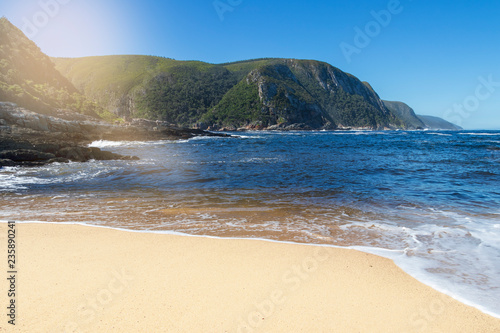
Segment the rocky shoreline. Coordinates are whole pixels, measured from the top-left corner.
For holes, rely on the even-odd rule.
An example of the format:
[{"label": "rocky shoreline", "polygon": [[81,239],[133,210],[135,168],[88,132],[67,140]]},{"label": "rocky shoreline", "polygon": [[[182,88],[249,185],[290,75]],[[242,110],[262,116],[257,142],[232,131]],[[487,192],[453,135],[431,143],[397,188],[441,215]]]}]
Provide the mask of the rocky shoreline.
[{"label": "rocky shoreline", "polygon": [[7,166],[40,166],[51,163],[86,162],[92,160],[138,160],[136,156],[124,156],[92,147],[87,146],[92,142],[98,140],[121,141],[147,141],[187,139],[197,136],[229,136],[225,134],[166,126],[162,123],[147,121],[140,121],[136,124],[120,125],[114,125],[88,117],[69,112],[59,111],[57,117],[44,115],[18,107],[15,103],[0,102],[0,167]]}]

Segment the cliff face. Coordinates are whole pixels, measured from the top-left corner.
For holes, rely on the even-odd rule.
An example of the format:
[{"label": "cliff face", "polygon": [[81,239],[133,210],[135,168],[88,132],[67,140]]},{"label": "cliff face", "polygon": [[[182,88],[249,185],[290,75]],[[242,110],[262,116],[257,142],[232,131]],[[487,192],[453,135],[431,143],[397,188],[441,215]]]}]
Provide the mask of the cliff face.
[{"label": "cliff face", "polygon": [[[258,99],[255,104],[261,104],[261,122],[263,126],[289,126],[293,124],[299,124],[312,128],[317,128],[321,127],[330,120],[325,118],[324,111],[320,105],[300,82],[288,66],[280,64],[263,67],[255,70],[250,73],[245,80],[247,84],[256,85],[258,90]],[[245,124],[239,123],[240,126]]]},{"label": "cliff face", "polygon": [[291,60],[287,62],[302,84],[320,104],[323,110],[326,118],[330,119],[340,127],[364,127],[374,129],[388,127],[397,127],[398,123],[385,107],[379,97],[369,85],[366,85],[357,78],[338,69],[326,63],[315,61],[303,61]]},{"label": "cliff face", "polygon": [[[215,123],[220,126],[238,127],[245,126],[275,129],[297,128],[304,129],[330,129],[351,127],[372,129],[393,128],[401,126],[401,122],[388,110],[378,96],[369,85],[365,84],[355,77],[344,72],[328,64],[316,61],[302,60],[285,60],[277,59],[272,63],[261,66],[251,71],[242,82],[228,92],[221,101],[204,120],[209,123]],[[247,101],[241,106],[234,102],[243,96],[247,96]],[[245,106],[252,109],[244,110]]]}]

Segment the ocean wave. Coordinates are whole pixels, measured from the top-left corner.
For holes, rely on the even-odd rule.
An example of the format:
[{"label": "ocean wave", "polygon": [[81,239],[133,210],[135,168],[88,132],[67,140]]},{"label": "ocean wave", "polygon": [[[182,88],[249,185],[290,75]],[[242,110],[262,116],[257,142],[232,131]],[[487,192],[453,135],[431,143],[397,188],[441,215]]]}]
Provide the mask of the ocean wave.
[{"label": "ocean wave", "polygon": [[444,136],[452,136],[454,135],[446,133],[430,132],[423,132],[427,135],[431,135]]},{"label": "ocean wave", "polygon": [[194,136],[194,137],[184,140],[179,140],[176,142],[182,143],[195,141],[206,140],[224,140],[231,139],[231,137],[217,136]]},{"label": "ocean wave", "polygon": [[469,133],[460,133],[458,134],[463,135],[480,136],[500,136],[500,133],[478,133],[473,132]]},{"label": "ocean wave", "polygon": [[[144,146],[148,146],[163,145],[161,144],[176,142],[176,141],[167,140],[155,141],[115,141],[101,140],[100,140],[92,142],[89,146],[90,147],[100,148],[117,147],[131,147]],[[186,142],[189,140],[185,140]]]}]

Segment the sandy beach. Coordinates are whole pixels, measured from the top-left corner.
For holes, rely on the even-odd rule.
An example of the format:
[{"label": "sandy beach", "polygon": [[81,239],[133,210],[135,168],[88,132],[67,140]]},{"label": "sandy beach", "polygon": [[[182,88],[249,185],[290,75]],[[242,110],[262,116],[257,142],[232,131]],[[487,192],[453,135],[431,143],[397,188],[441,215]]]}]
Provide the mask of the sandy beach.
[{"label": "sandy beach", "polygon": [[[77,225],[47,224],[16,224],[17,263],[15,327],[6,322],[10,319],[4,314],[0,323],[0,331],[11,332],[500,332],[500,320],[465,305],[417,281],[397,267],[391,260],[353,250],[249,240],[221,239],[130,232]],[[7,315],[9,281],[2,279],[1,305]],[[4,244],[4,261],[7,262],[7,224],[0,225],[0,244]]]}]

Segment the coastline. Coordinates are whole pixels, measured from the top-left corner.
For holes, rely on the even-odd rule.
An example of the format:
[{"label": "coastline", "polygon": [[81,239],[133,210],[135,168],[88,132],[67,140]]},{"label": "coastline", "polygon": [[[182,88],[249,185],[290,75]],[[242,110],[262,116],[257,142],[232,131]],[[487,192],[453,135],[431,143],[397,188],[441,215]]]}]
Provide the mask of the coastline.
[{"label": "coastline", "polygon": [[[380,332],[461,332],[466,331],[495,332],[500,330],[500,320],[461,303],[419,282],[404,272],[389,259],[350,249],[272,242],[249,239],[224,239],[123,231],[114,229],[65,224],[20,223],[16,225],[18,257],[18,314],[16,331],[87,332],[98,331],[243,332],[338,331]],[[7,223],[0,223],[0,240],[7,240]],[[1,304],[7,304],[7,294],[2,292]]]}]

